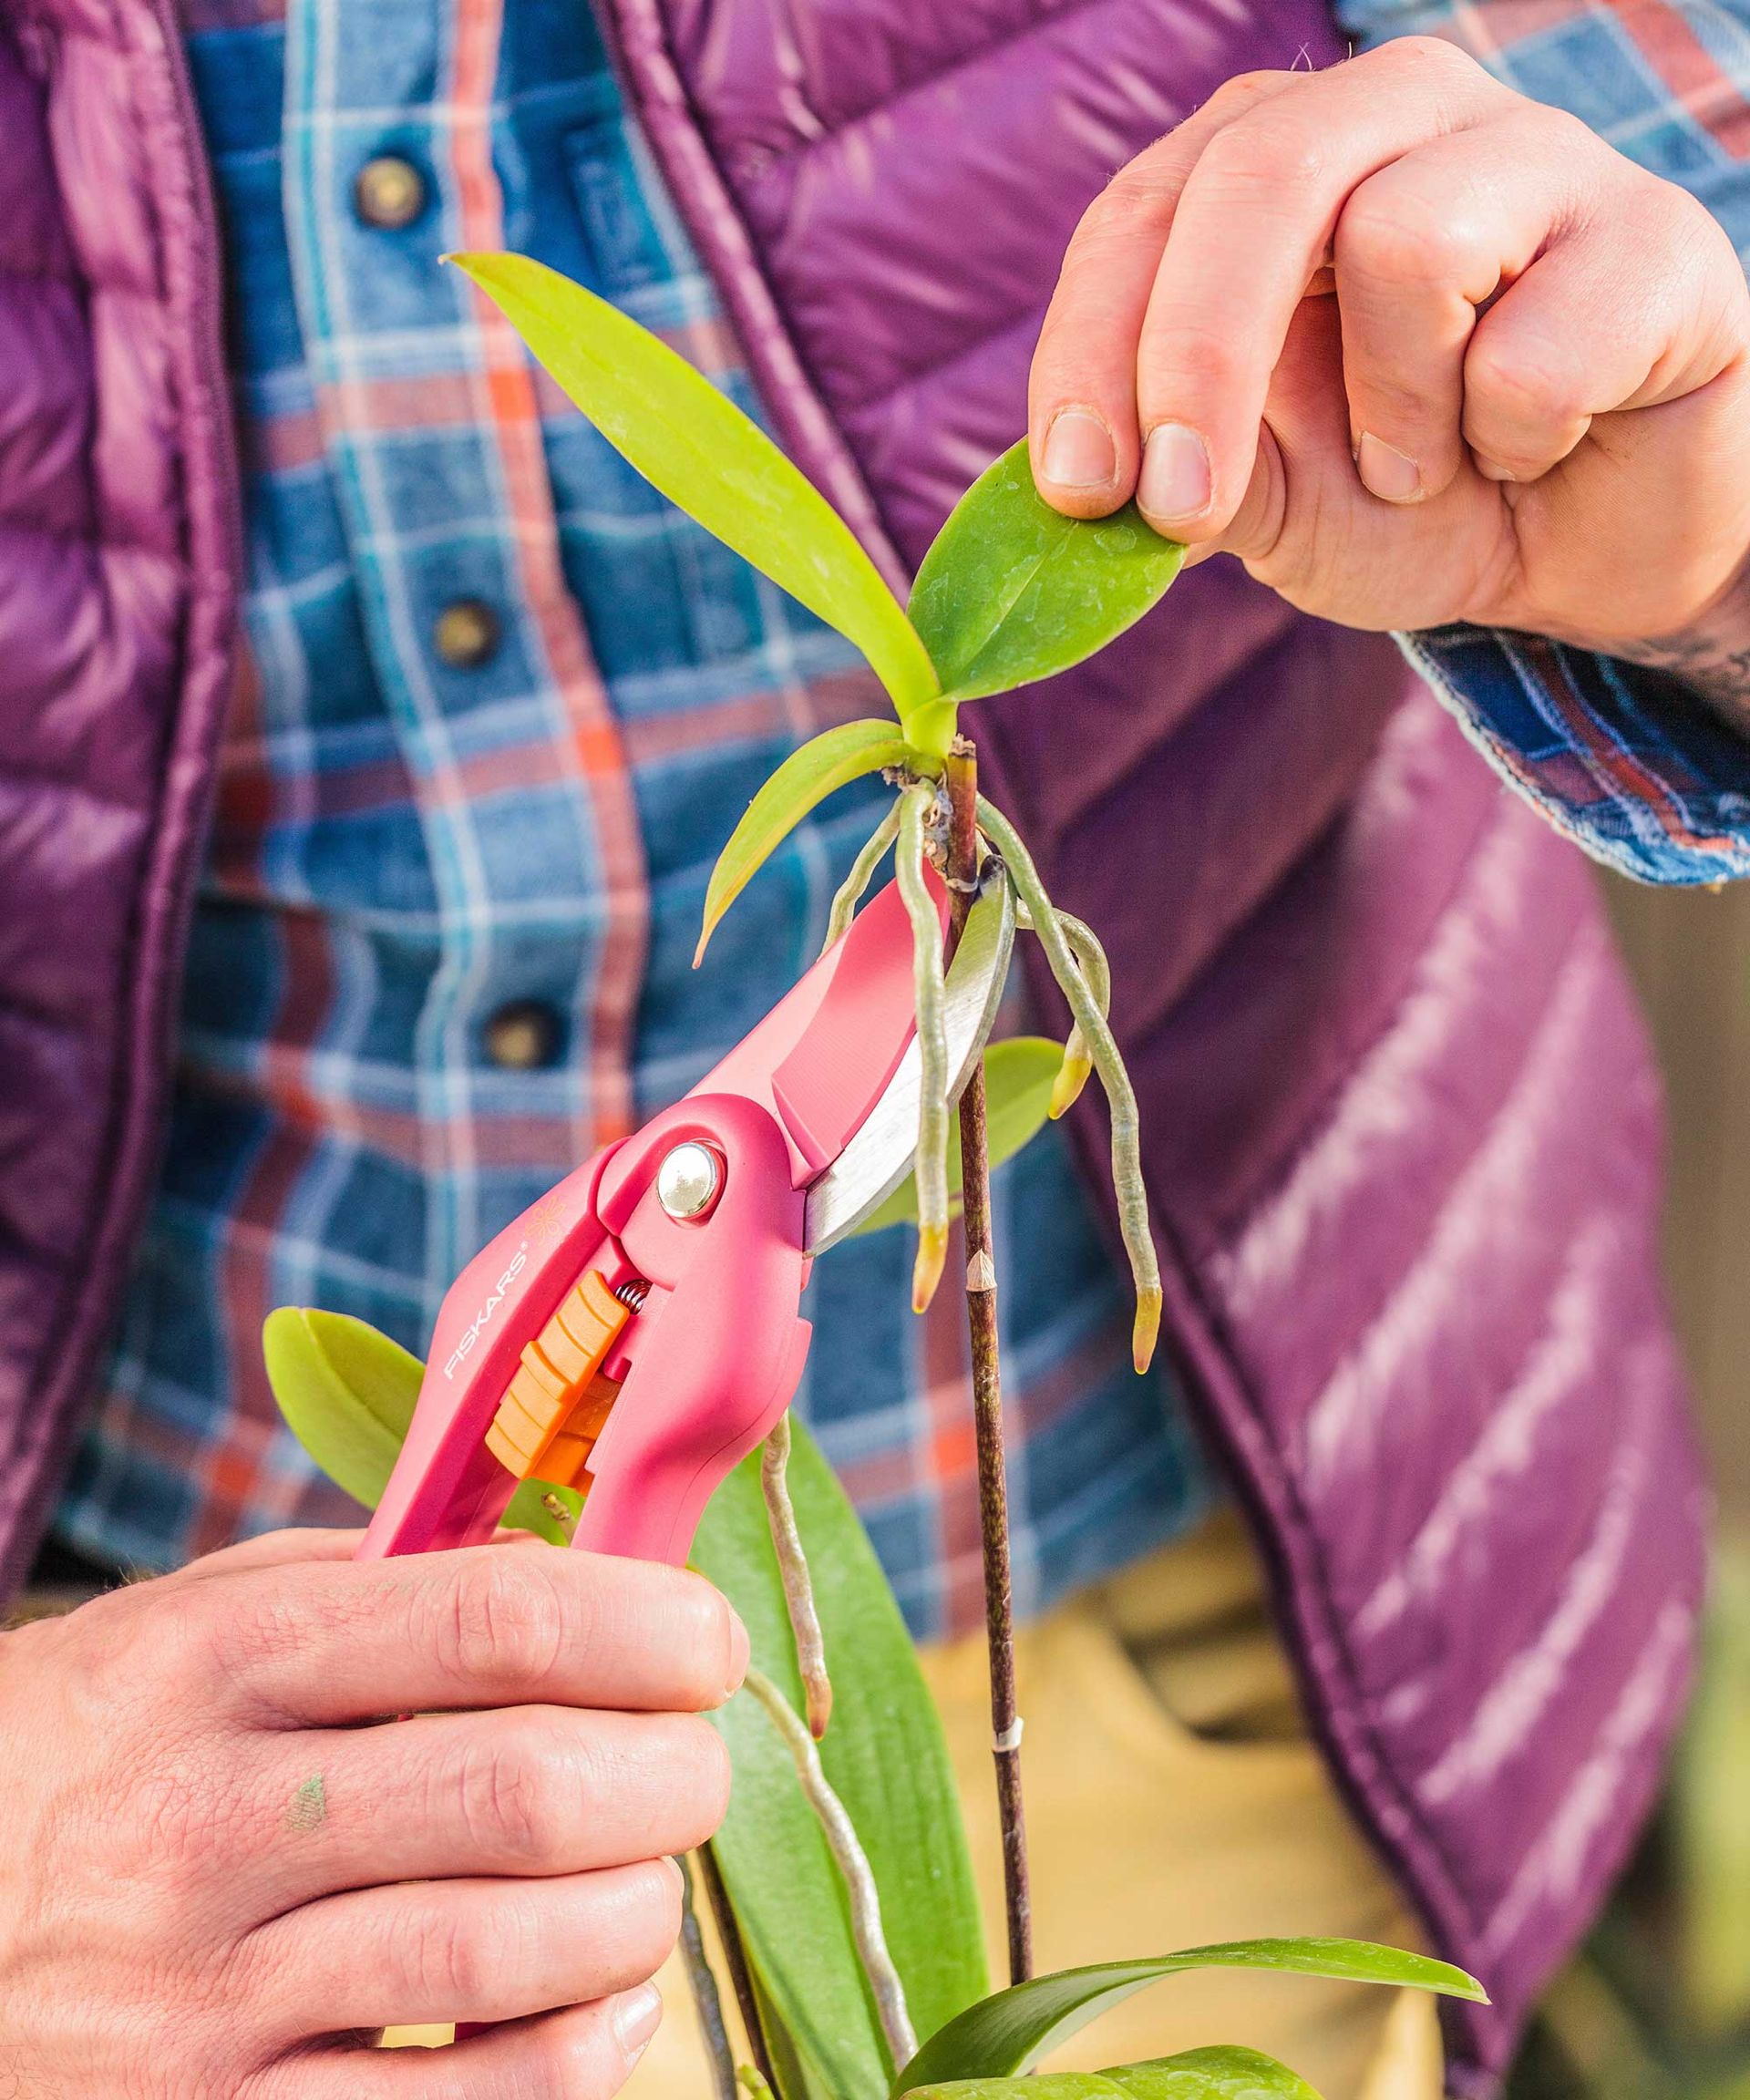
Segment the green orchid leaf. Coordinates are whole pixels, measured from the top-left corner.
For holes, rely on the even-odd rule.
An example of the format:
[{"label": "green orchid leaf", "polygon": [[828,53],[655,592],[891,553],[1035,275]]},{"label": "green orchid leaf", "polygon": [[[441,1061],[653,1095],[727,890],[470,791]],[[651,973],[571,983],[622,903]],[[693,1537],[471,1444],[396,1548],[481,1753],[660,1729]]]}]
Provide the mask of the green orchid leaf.
[{"label": "green orchid leaf", "polygon": [[1199,1947],[1158,1958],[1106,1963],[1038,1977],[985,1999],[933,2033],[892,2085],[893,2096],[968,2079],[1015,2077],[1029,2070],[1039,2056],[1110,2007],[1164,1976],[1210,1967],[1263,1970],[1415,1988],[1484,2002],[1488,1996],[1477,1982],[1452,1965],[1401,1950],[1351,1940],[1298,1938],[1261,1940]]},{"label": "green orchid leaf", "polygon": [[[818,1447],[798,1424],[789,1471],[790,1489],[811,1567],[835,1693],[833,1717],[820,1751],[825,1770],[856,1827],[880,1887],[885,1934],[919,2033],[931,2033],[982,1998],[989,1988],[973,1879],[944,1738],[904,1624],[865,1533]],[[845,1890],[781,1740],[750,1694],[741,1693],[713,1717],[730,1746],[735,1776],[729,1812],[713,1846],[761,1990],[781,2021],[813,2089],[839,2100],[884,2100],[892,2071],[852,1943]],[[723,1486],[705,1513],[693,1563],[733,1600],[749,1630],[753,1659],[802,1707],[794,1644],[767,1526],[756,1453]]]},{"label": "green orchid leaf", "polygon": [[890,721],[865,718],[839,726],[815,736],[792,752],[758,789],[717,860],[707,886],[701,934],[694,960],[696,967],[717,924],[754,874],[798,822],[830,794],[860,777],[913,761],[917,757]]},{"label": "green orchid leaf", "polygon": [[976,2078],[914,2089],[913,2100],[1320,2100],[1314,2089],[1287,2066],[1259,2052],[1237,2046],[1211,2046],[1099,2072],[1058,2073],[1019,2078]]},{"label": "green orchid leaf", "polygon": [[[448,257],[495,302],[538,361],[609,442],[662,494],[855,644],[881,680],[904,724],[923,715],[939,695],[939,681],[926,649],[878,570],[839,514],[754,422],[660,339],[585,288],[526,256],[477,252]],[[942,754],[947,749],[937,708],[926,730]]]},{"label": "green orchid leaf", "polygon": [[[1006,1039],[988,1046],[984,1054],[987,1139],[990,1166],[993,1168],[1020,1151],[1047,1121],[1054,1086],[1063,1062],[1063,1046],[1049,1038],[1029,1036]],[[917,1212],[915,1179],[910,1176],[858,1230],[860,1235],[897,1224],[915,1222]],[[951,1209],[957,1209],[962,1186],[958,1112],[953,1116],[948,1153]]]},{"label": "green orchid leaf", "polygon": [[774,2075],[777,2100],[833,2100],[833,2095],[808,2065],[794,2036],[785,2023],[757,1968],[750,1961],[750,1975],[757,2011]]},{"label": "green orchid leaf", "polygon": [[[424,1372],[419,1360],[365,1321],[313,1309],[284,1307],[269,1313],[262,1334],[268,1376],[281,1413],[303,1448],[329,1478],[366,1508],[376,1507],[412,1419]],[[536,1533],[554,1544],[567,1543],[571,1523],[561,1524],[544,1505],[544,1498],[558,1497],[573,1524],[582,1501],[574,1490],[531,1479],[519,1486],[505,1512],[505,1525]]]},{"label": "green orchid leaf", "polygon": [[1109,518],[1086,522],[1066,519],[1047,506],[1035,490],[1024,440],[1003,455],[962,496],[924,558],[911,597],[910,613],[940,673],[947,700],[956,703],[1013,689],[1068,668],[1099,650],[1147,612],[1168,589],[1182,565],[1184,548],[1156,534],[1131,503]]}]

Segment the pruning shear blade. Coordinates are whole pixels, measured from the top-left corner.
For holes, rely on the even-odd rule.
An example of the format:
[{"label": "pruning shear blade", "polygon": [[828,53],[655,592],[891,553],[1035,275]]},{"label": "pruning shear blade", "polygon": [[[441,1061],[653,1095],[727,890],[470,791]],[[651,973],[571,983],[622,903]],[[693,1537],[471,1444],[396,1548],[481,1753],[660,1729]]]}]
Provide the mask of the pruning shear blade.
[{"label": "pruning shear blade", "polygon": [[[823,1252],[849,1235],[880,1206],[912,1169],[917,1142],[921,1058],[914,1037],[890,1082],[838,1158],[809,1188],[806,1203],[805,1250],[810,1257]],[[1006,979],[1015,928],[1013,896],[1006,880],[989,883],[974,901],[947,973],[943,997],[951,1102],[958,1099],[991,1034]]]}]

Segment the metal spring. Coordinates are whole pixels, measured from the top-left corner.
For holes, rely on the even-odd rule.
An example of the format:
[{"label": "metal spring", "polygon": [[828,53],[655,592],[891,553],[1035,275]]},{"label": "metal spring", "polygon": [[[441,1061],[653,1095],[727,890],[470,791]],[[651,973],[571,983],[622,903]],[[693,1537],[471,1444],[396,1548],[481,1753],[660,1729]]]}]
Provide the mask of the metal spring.
[{"label": "metal spring", "polygon": [[613,1296],[632,1312],[636,1313],[642,1310],[649,1296],[651,1286],[647,1280],[631,1277],[613,1289]]}]

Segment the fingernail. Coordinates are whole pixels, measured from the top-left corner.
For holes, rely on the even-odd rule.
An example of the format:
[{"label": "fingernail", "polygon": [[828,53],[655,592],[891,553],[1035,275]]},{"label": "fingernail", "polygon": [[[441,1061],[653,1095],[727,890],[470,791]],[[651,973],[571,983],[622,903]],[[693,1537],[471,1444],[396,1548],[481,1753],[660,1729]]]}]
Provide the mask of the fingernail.
[{"label": "fingernail", "polygon": [[1208,451],[1199,434],[1186,426],[1167,422],[1155,427],[1147,439],[1138,493],[1138,505],[1150,520],[1167,525],[1195,520],[1209,508],[1211,493],[1211,475]]},{"label": "fingernail", "polygon": [[743,1683],[750,1660],[750,1641],[745,1624],[732,1606],[729,1610],[730,1661],[730,1675],[725,1696],[732,1696]]},{"label": "fingernail", "polygon": [[1384,500],[1399,503],[1415,500],[1421,493],[1421,475],[1415,460],[1368,432],[1362,433],[1354,454],[1361,479],[1371,493]]},{"label": "fingernail", "polygon": [[615,2034],[626,2056],[631,2059],[642,2053],[660,2024],[664,2002],[654,1984],[646,1983],[622,1994],[615,2002],[612,2015]]},{"label": "fingernail", "polygon": [[1099,489],[1110,485],[1117,473],[1117,452],[1114,439],[1106,424],[1089,410],[1070,408],[1058,412],[1048,428],[1042,456],[1043,478],[1055,486],[1066,489]]}]

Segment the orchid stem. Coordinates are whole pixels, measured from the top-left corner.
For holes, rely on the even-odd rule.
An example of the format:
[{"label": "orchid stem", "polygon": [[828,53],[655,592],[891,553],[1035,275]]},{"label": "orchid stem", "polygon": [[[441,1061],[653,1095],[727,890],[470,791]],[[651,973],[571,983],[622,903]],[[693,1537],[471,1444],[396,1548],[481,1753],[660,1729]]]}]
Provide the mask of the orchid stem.
[{"label": "orchid stem", "polygon": [[[1018,1984],[1032,1974],[1031,1899],[1020,1755],[1021,1729],[1015,1682],[1011,1562],[983,1062],[977,1058],[959,1104],[967,1305],[979,1486],[993,1751],[1003,1853],[1010,1982]],[[976,751],[960,737],[947,759],[945,777],[950,814],[948,870],[955,940],[965,928],[980,872]]]}]

